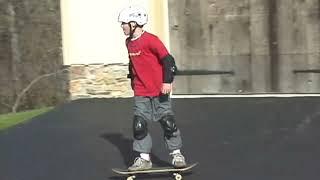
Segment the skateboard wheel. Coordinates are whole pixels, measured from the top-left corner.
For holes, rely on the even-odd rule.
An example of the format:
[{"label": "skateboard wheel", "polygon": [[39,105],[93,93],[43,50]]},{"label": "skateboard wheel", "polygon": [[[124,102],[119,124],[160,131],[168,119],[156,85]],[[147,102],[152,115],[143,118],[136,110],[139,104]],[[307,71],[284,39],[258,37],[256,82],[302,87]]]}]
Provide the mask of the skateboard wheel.
[{"label": "skateboard wheel", "polygon": [[126,179],[128,180],[133,180],[137,177],[135,176],[131,176]]},{"label": "skateboard wheel", "polygon": [[175,180],[182,180],[182,175],[179,174],[179,173],[175,173],[173,174],[175,178]]}]

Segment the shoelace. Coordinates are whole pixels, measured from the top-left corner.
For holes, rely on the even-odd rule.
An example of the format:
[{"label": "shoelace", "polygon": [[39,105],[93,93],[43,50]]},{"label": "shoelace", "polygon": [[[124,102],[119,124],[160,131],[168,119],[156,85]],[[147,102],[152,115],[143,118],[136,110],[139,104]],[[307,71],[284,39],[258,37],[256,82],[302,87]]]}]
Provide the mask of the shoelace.
[{"label": "shoelace", "polygon": [[142,158],[138,157],[136,158],[135,158],[134,162],[134,166],[140,166],[142,164],[143,160]]},{"label": "shoelace", "polygon": [[173,161],[176,162],[180,162],[184,160],[184,156],[183,158],[182,154],[178,153],[179,154],[172,154],[173,158]]}]

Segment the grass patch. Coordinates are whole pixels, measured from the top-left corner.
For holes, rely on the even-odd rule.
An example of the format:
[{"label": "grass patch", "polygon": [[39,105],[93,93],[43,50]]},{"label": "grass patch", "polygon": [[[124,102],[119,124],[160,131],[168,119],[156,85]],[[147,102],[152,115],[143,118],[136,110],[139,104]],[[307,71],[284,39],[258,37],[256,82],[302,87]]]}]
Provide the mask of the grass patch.
[{"label": "grass patch", "polygon": [[0,115],[0,131],[16,125],[22,123],[24,123],[32,119],[32,118],[49,111],[54,108],[52,107],[45,107],[47,108],[43,108],[32,110],[15,113],[12,113]]}]

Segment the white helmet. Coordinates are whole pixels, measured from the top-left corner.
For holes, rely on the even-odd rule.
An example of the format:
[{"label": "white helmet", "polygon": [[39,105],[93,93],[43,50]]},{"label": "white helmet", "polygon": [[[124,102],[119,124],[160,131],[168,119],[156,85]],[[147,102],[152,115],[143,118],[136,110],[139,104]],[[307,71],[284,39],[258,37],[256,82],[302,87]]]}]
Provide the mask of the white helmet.
[{"label": "white helmet", "polygon": [[148,20],[148,15],[145,9],[141,7],[134,7],[130,6],[130,7],[124,9],[119,13],[118,20],[120,22],[128,23],[132,21],[136,22],[138,25],[142,25],[141,26],[146,24]]}]

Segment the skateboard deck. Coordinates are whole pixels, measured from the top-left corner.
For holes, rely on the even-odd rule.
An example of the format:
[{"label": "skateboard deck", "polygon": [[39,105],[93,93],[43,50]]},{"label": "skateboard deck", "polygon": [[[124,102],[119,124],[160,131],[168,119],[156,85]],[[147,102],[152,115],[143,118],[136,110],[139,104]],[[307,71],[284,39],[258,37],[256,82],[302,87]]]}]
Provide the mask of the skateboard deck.
[{"label": "skateboard deck", "polygon": [[172,173],[176,180],[181,180],[182,178],[182,177],[181,173],[189,170],[196,166],[199,163],[192,163],[194,164],[187,165],[187,166],[182,168],[166,167],[157,167],[146,170],[134,171],[129,171],[126,169],[112,169],[112,171],[118,174],[123,175],[128,175],[127,180],[132,180],[136,178],[136,175],[142,174],[146,174],[165,173]]}]

